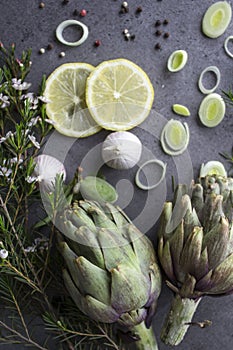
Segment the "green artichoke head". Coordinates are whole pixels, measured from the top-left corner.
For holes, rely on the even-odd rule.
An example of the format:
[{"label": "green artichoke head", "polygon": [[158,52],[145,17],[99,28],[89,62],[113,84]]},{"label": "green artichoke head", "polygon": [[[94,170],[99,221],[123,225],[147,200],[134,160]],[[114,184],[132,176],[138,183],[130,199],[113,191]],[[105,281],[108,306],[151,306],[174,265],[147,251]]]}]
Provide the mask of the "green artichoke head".
[{"label": "green artichoke head", "polygon": [[176,191],[175,198],[173,203],[169,202],[165,203],[161,219],[159,234],[159,259],[170,283],[171,288],[178,293],[184,298],[191,298],[195,299],[207,294],[210,295],[219,295],[233,293],[233,226],[232,222],[233,214],[233,179],[216,176],[207,176],[204,178],[200,178],[198,183],[193,183],[190,189],[183,185],[179,185]]},{"label": "green artichoke head", "polygon": [[66,287],[77,306],[86,315],[95,320],[107,323],[118,322],[129,328],[144,321],[149,328],[155,309],[156,301],[160,293],[161,285],[161,278],[152,244],[148,238],[140,232],[137,229],[120,209],[110,204],[102,205],[92,201],[83,200],[75,203],[58,215],[57,224],[63,234],[59,245],[66,264],[63,274]]}]

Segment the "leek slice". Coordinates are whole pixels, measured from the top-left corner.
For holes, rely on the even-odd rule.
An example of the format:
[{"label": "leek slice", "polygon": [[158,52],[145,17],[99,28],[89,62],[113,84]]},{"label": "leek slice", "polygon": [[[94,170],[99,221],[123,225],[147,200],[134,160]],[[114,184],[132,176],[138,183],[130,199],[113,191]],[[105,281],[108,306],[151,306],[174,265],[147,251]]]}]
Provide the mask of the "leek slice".
[{"label": "leek slice", "polygon": [[182,116],[190,116],[190,112],[188,108],[186,106],[179,104],[173,104],[172,108],[175,113]]},{"label": "leek slice", "polygon": [[[161,161],[156,159],[152,159],[152,160],[147,161],[139,167],[135,177],[135,182],[137,186],[141,189],[146,190],[150,190],[155,188],[164,180],[166,173],[166,165],[165,163]],[[155,164],[153,165],[159,166],[161,175],[160,176],[159,178],[154,184],[150,185],[145,185],[141,182],[140,178],[140,174],[145,167],[152,164]],[[153,172],[154,178],[157,174],[157,173],[153,168]]]},{"label": "leek slice", "polygon": [[220,95],[216,93],[214,93],[207,95],[202,101],[198,112],[200,120],[202,124],[208,127],[214,127],[216,126],[223,120],[225,113],[226,106],[224,101]]},{"label": "leek slice", "polygon": [[224,48],[229,57],[233,58],[233,53],[229,50],[228,45],[229,41],[232,40],[233,40],[233,36],[228,36],[230,37],[227,37],[224,43]]},{"label": "leek slice", "polygon": [[162,131],[160,140],[161,142],[162,147],[165,153],[174,156],[182,154],[186,149],[188,145],[190,136],[189,131],[189,129],[187,123],[184,123],[184,124],[179,121],[175,120],[171,119],[173,120],[168,121]]},{"label": "leek slice", "polygon": [[216,38],[220,36],[224,33],[228,26],[231,20],[232,15],[232,11],[231,7],[229,3],[225,1],[220,1],[211,5],[207,10],[203,18],[202,23],[202,30],[204,34],[208,37],[212,38]]},{"label": "leek slice", "polygon": [[218,161],[210,161],[205,164],[204,163],[201,165],[200,174],[199,176],[202,177],[204,177],[208,175],[216,175],[220,176],[227,177],[227,173],[222,163]]},{"label": "leek slice", "polygon": [[186,51],[184,50],[176,50],[170,55],[168,59],[167,66],[168,70],[172,72],[177,72],[184,68],[184,67],[186,64],[188,59],[188,55]]},{"label": "leek slice", "polygon": [[[204,94],[209,94],[214,92],[218,86],[220,82],[221,75],[219,70],[218,67],[214,66],[210,66],[206,68],[205,68],[202,72],[199,78],[198,84],[200,91]],[[216,76],[216,82],[215,86],[211,89],[206,89],[204,86],[202,81],[203,79],[204,74],[208,72],[213,72]]]}]

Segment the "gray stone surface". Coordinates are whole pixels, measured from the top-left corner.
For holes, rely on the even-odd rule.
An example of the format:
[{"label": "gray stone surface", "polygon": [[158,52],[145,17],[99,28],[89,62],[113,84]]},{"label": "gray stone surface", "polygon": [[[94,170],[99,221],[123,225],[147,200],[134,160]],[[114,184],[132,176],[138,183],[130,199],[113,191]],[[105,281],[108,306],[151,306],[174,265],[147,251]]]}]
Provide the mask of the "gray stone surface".
[{"label": "gray stone surface", "polygon": [[[232,22],[224,35],[215,40],[205,37],[201,32],[201,20],[205,11],[214,1],[204,0],[200,1],[188,0],[159,1],[153,0],[129,0],[129,13],[120,16],[121,0],[71,1],[66,5],[62,4],[62,0],[44,0],[45,5],[44,9],[39,9],[40,1],[22,0],[9,0],[0,2],[0,38],[5,46],[15,42],[19,55],[23,49],[32,48],[32,70],[28,79],[37,88],[43,74],[49,74],[62,63],[79,61],[96,65],[105,60],[122,57],[131,60],[143,68],[151,79],[155,92],[155,98],[151,114],[142,126],[132,130],[142,141],[145,148],[167,163],[167,182],[163,190],[167,198],[171,198],[171,175],[179,179],[198,175],[200,164],[209,160],[222,160],[218,153],[223,151],[230,152],[232,145],[232,132],[233,128],[232,109],[228,106],[225,118],[218,127],[211,129],[202,126],[198,119],[198,108],[203,96],[198,89],[197,82],[201,71],[208,66],[215,65],[219,67],[221,74],[221,82],[216,92],[220,93],[232,87],[232,59],[225,54],[223,44],[226,37],[232,34],[233,24]],[[211,350],[232,350],[233,332],[232,328],[233,318],[232,306],[233,300],[232,296],[221,298],[205,298],[201,303],[194,319],[195,321],[212,320],[214,325],[205,329],[200,329],[195,326],[191,327],[183,343],[176,348],[180,350]],[[174,118],[183,121],[182,117],[175,116],[171,110],[172,103],[180,103],[185,105],[191,110],[191,116],[185,120],[190,128],[190,142],[187,156],[174,159],[161,152],[158,137],[161,125],[158,113],[168,120]],[[60,22],[71,18],[80,20],[89,27],[90,33],[86,42],[78,48],[67,47],[57,42],[55,36],[55,29]],[[102,130],[99,134],[83,140],[77,140],[68,154],[65,162],[71,175],[89,151],[104,140],[108,132]],[[179,73],[170,73],[166,68],[166,63],[170,53],[177,49],[186,49],[190,57],[185,68]],[[137,218],[148,199],[147,195],[132,185],[128,187],[134,196],[125,211],[133,218]],[[164,286],[154,323],[154,328],[158,338],[165,312],[169,306],[172,295]],[[120,180],[129,180],[132,184],[136,169],[120,173],[103,167],[102,171],[111,183],[121,185]],[[170,33],[169,38],[157,37],[155,23],[157,19],[163,20],[167,18],[170,24],[161,27],[161,31]],[[126,27],[135,37],[135,41],[125,41],[122,32]],[[87,16],[82,18],[73,15],[74,9],[81,10],[83,7],[88,11]],[[38,52],[41,47],[46,48],[50,42],[55,47],[41,56]],[[157,212],[161,206],[154,191],[154,204]],[[148,234],[154,241],[156,233],[154,227],[150,227]],[[66,30],[67,38],[74,38],[75,32]],[[147,215],[154,216],[154,207],[148,209]],[[142,6],[142,11],[139,15],[135,14],[137,6]],[[208,75],[206,83],[210,85],[215,81]],[[26,349],[26,347],[8,346],[8,349]],[[61,50],[67,53],[63,59],[58,56]],[[139,224],[141,230],[147,221],[142,219]],[[102,40],[99,47],[94,46],[95,40]],[[158,41],[161,45],[161,50],[156,50],[155,45]],[[160,343],[161,350],[170,348]],[[130,201],[129,195],[124,200],[126,204]],[[4,345],[0,349],[5,349]]]}]

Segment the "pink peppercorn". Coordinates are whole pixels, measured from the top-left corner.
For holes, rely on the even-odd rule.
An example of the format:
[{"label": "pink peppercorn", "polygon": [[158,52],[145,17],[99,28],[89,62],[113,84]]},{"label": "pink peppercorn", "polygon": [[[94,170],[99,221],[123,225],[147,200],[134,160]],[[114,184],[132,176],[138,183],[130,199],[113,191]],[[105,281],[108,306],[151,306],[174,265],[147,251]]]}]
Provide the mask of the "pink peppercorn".
[{"label": "pink peppercorn", "polygon": [[80,12],[80,16],[83,17],[85,17],[87,15],[87,11],[84,9],[83,8]]},{"label": "pink peppercorn", "polygon": [[101,45],[101,41],[100,40],[96,40],[94,44],[96,47],[100,46]]}]

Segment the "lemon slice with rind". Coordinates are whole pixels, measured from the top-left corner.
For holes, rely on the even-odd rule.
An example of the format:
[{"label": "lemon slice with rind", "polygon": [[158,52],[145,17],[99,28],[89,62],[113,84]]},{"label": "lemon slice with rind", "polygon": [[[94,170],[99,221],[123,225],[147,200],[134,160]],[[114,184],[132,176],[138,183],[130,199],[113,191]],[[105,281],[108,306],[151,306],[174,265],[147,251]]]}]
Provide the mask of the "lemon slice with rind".
[{"label": "lemon slice with rind", "polygon": [[145,72],[138,66],[129,60],[123,59],[114,59],[116,60],[105,61],[98,65],[90,75],[87,80],[86,97],[87,105],[92,116],[96,123],[105,129],[117,131],[128,130],[138,125],[144,121],[150,112],[154,98],[154,90],[149,78]]},{"label": "lemon slice with rind", "polygon": [[95,69],[92,65],[84,63],[68,63],[60,66],[51,73],[46,82],[46,86],[44,94],[49,101],[46,106],[47,117],[52,120],[57,131],[67,136],[80,138],[89,136],[99,131],[101,128],[93,119],[87,107],[85,93],[87,76]]}]

